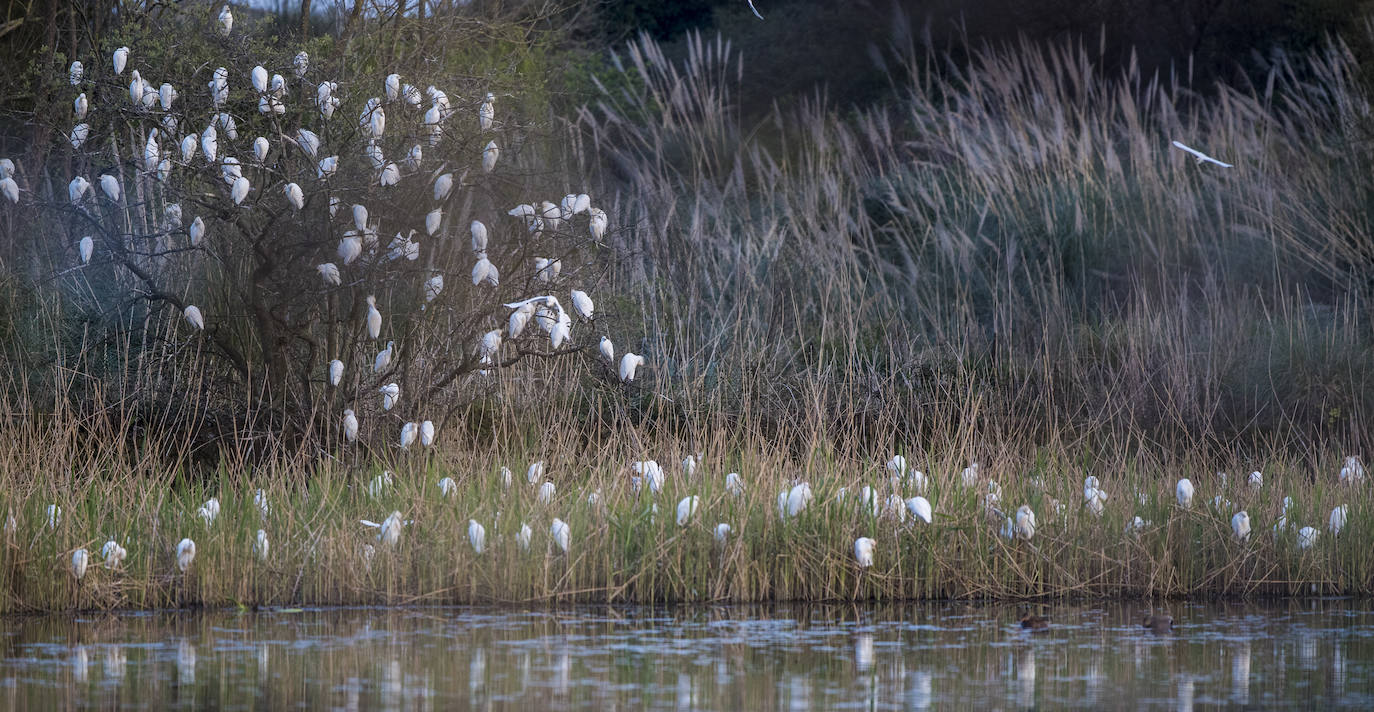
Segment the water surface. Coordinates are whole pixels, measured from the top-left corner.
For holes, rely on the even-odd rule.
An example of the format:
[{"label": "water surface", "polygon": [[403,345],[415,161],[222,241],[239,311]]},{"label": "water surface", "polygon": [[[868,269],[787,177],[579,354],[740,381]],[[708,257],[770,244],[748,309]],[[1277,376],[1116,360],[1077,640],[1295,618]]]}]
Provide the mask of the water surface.
[{"label": "water surface", "polygon": [[1325,599],[1263,604],[1170,604],[1164,607],[1179,622],[1175,634],[1159,636],[1139,628],[1144,603],[1032,606],[1054,620],[1048,632],[1031,634],[1018,627],[1019,606],[956,603],[891,606],[792,605],[658,608],[586,607],[534,611],[480,608],[413,608],[290,609],[262,612],[160,612],[0,618],[0,707],[11,709],[98,708],[212,708],[250,710],[303,708],[414,710],[447,709],[908,709],[1147,708],[1188,710],[1241,706],[1374,709],[1374,609],[1368,601]]}]

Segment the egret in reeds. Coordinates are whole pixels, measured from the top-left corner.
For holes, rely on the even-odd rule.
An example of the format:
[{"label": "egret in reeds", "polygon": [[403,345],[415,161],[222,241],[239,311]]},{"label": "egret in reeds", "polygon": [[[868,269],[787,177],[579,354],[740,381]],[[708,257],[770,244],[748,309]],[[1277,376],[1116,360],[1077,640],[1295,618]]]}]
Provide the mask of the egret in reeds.
[{"label": "egret in reeds", "polygon": [[559,518],[554,518],[549,530],[551,538],[556,545],[565,553],[569,552],[570,542],[570,528],[568,524]]},{"label": "egret in reeds", "polygon": [[385,519],[383,523],[379,525],[365,520],[361,523],[380,529],[378,536],[378,541],[389,547],[395,547],[399,540],[402,528],[407,522],[403,521],[399,511],[393,511],[393,513]]},{"label": "egret in reeds", "polygon": [[964,487],[969,488],[975,486],[979,480],[979,464],[975,462],[968,467],[963,469],[961,473],[961,481]]},{"label": "egret in reeds", "polygon": [[885,466],[890,473],[899,477],[905,476],[907,469],[907,463],[906,458],[902,455],[898,454],[892,456],[887,462]]},{"label": "egret in reeds", "polygon": [[526,479],[529,484],[533,485],[539,482],[543,477],[545,470],[545,465],[543,461],[538,461],[531,464],[527,469]]},{"label": "egret in reeds", "polygon": [[101,552],[106,568],[111,569],[118,568],[127,556],[127,550],[114,540],[108,540],[102,547]]},{"label": "egret in reeds", "polygon": [[220,503],[217,497],[211,497],[197,510],[197,514],[203,521],[205,526],[208,528],[213,525],[220,512],[221,508]]},{"label": "egret in reeds", "polygon": [[1177,503],[1181,507],[1186,508],[1190,508],[1193,501],[1195,492],[1194,487],[1189,479],[1183,478],[1178,481],[1175,491]]},{"label": "egret in reeds", "polygon": [[175,549],[176,562],[179,569],[182,573],[186,572],[192,564],[196,555],[196,545],[194,541],[189,538],[183,538],[177,545]]},{"label": "egret in reeds", "polygon": [[86,572],[89,560],[89,552],[84,548],[79,548],[72,554],[70,570],[75,579],[79,581],[83,578]]},{"label": "egret in reeds", "polygon": [[1204,153],[1175,140],[1172,145],[1192,155],[1197,164],[1201,164],[1205,162],[1209,162],[1225,168],[1232,168],[1232,164],[1225,163]]},{"label": "egret in reeds", "polygon": [[1017,537],[1027,541],[1031,540],[1034,535],[1036,528],[1036,520],[1034,512],[1028,504],[1022,504],[1015,513],[1015,533]]},{"label": "egret in reeds", "polygon": [[645,357],[628,352],[621,357],[619,368],[619,376],[621,381],[627,383],[632,381],[636,378],[637,369],[645,365]]},{"label": "egret in reeds", "polygon": [[400,447],[404,450],[408,450],[409,446],[415,442],[418,437],[419,428],[418,423],[411,421],[403,424],[400,434]]},{"label": "egret in reeds", "polygon": [[1126,525],[1125,532],[1128,535],[1138,536],[1151,523],[1138,516],[1134,516],[1133,520]]},{"label": "egret in reeds", "polygon": [[468,525],[468,539],[475,553],[480,556],[483,552],[485,547],[485,540],[486,532],[484,527],[475,520],[470,519]]},{"label": "egret in reeds", "polygon": [[60,524],[62,516],[62,511],[61,507],[55,504],[49,504],[46,511],[47,517],[47,525],[49,529],[54,529]]},{"label": "egret in reeds", "polygon": [[743,495],[746,488],[739,473],[732,472],[726,475],[725,484],[727,491],[734,496],[738,497]]},{"label": "egret in reeds", "polygon": [[1328,529],[1333,536],[1337,536],[1345,527],[1347,523],[1347,519],[1348,505],[1343,504],[1336,507],[1331,511],[1328,522]]},{"label": "egret in reeds", "polygon": [[446,476],[438,481],[437,485],[442,497],[451,497],[456,494],[457,486],[453,478]]},{"label": "egret in reeds", "polygon": [[508,491],[512,485],[513,481],[513,473],[509,468],[502,466],[499,471],[498,478],[504,490]]},{"label": "egret in reeds", "polygon": [[1305,526],[1300,529],[1297,534],[1297,545],[1299,549],[1304,550],[1312,548],[1315,544],[1319,535],[1319,531],[1311,526]]},{"label": "egret in reeds", "polygon": [[866,537],[860,537],[854,541],[854,555],[858,565],[862,568],[867,568],[872,566],[874,562],[874,554],[876,542],[872,538]]},{"label": "egret in reeds", "polygon": [[373,498],[377,498],[393,485],[393,475],[388,471],[383,471],[380,475],[376,476],[369,484],[367,491],[369,496]]},{"label": "egret in reeds", "polygon": [[554,483],[550,481],[546,481],[540,486],[537,497],[537,502],[543,505],[547,505],[551,503],[555,494],[556,490]]},{"label": "egret in reeds", "polygon": [[1357,457],[1350,456],[1345,459],[1343,466],[1338,475],[1338,481],[1342,484],[1346,484],[1355,485],[1362,484],[1365,474],[1362,465]]},{"label": "egret in reeds", "polygon": [[256,490],[254,497],[254,503],[259,509],[261,517],[265,519],[270,515],[271,509],[265,490],[260,488]]},{"label": "egret in reeds", "polygon": [[1221,495],[1217,495],[1211,501],[1210,505],[1212,509],[1218,512],[1230,512],[1234,507],[1233,502]]},{"label": "egret in reeds", "polygon": [[528,551],[532,535],[532,530],[527,524],[522,522],[521,527],[516,536],[516,540],[522,551]]},{"label": "egret in reeds", "polygon": [[1231,520],[1231,526],[1235,537],[1238,541],[1247,542],[1251,532],[1251,525],[1249,516],[1247,512],[1242,510],[1234,514]]},{"label": "egret in reeds", "polygon": [[1257,471],[1253,471],[1248,475],[1247,480],[1248,485],[1253,489],[1257,490],[1261,488],[1263,484],[1263,477],[1261,472]]},{"label": "egret in reeds", "polygon": [[685,526],[697,510],[699,499],[696,495],[682,498],[678,504],[676,510],[676,522],[678,526]]},{"label": "egret in reeds", "polygon": [[798,516],[809,504],[813,498],[812,490],[808,482],[802,482],[792,487],[787,493],[786,506],[787,517],[792,518]]},{"label": "egret in reeds", "polygon": [[349,442],[355,442],[358,436],[359,424],[354,411],[350,409],[345,409],[343,415],[343,429],[345,438]]},{"label": "egret in reeds", "polygon": [[904,503],[907,510],[914,518],[928,524],[933,523],[933,511],[930,503],[924,496],[917,496],[907,499]]},{"label": "egret in reeds", "polygon": [[267,534],[264,529],[258,529],[256,533],[254,545],[254,551],[260,560],[266,561],[269,555],[270,545]]},{"label": "egret in reeds", "polygon": [[435,424],[430,420],[425,420],[420,423],[420,441],[422,446],[427,448],[433,445],[435,434]]}]

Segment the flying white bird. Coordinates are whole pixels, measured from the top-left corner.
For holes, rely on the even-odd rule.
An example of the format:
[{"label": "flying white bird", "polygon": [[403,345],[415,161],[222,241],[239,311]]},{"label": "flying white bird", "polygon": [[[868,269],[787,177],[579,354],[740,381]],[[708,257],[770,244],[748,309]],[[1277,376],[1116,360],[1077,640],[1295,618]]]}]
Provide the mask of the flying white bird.
[{"label": "flying white bird", "polygon": [[553,541],[564,553],[568,552],[570,545],[570,530],[569,525],[559,518],[554,518],[550,528],[550,535]]},{"label": "flying white bird", "polygon": [[220,28],[220,34],[226,37],[230,34],[233,24],[233,17],[229,5],[225,4],[222,8],[218,16],[218,20]]},{"label": "flying white bird", "polygon": [[633,381],[636,376],[637,368],[645,366],[645,358],[641,355],[637,355],[631,352],[627,352],[621,357],[619,368],[619,374],[620,380],[627,383]]},{"label": "flying white bird", "polygon": [[866,537],[859,537],[854,543],[854,554],[859,566],[863,568],[871,567],[874,562],[874,552],[876,543],[873,539]]},{"label": "flying white bird", "polygon": [[1196,163],[1201,164],[1205,162],[1213,163],[1225,168],[1231,168],[1233,164],[1225,163],[1175,140],[1172,145],[1192,155],[1195,159]]},{"label": "flying white bird", "polygon": [[344,412],[343,422],[344,434],[347,441],[352,442],[357,441],[359,425],[354,411],[347,408]]},{"label": "flying white bird", "polygon": [[366,326],[370,338],[375,339],[379,338],[382,321],[382,317],[376,306],[376,299],[374,295],[368,295],[365,300],[368,308],[368,312],[366,318]]},{"label": "flying white bird", "polygon": [[204,330],[204,321],[200,309],[194,305],[188,305],[184,310],[184,317],[193,327],[199,330]]},{"label": "flying white bird", "polygon": [[1194,497],[1194,488],[1189,479],[1185,478],[1179,480],[1176,486],[1176,499],[1180,507],[1190,508]]},{"label": "flying white bird", "polygon": [[395,406],[400,394],[400,388],[398,384],[393,382],[380,388],[379,391],[383,396],[383,406],[384,410],[389,411]]},{"label": "flying white bird", "polygon": [[175,549],[177,564],[180,571],[184,573],[188,570],[194,560],[196,553],[196,546],[193,540],[189,538],[183,538],[178,544]]},{"label": "flying white bird", "polygon": [[1234,535],[1238,540],[1244,542],[1248,540],[1251,530],[1250,518],[1246,511],[1241,511],[1232,516],[1231,523]]},{"label": "flying white bird", "polygon": [[116,49],[113,53],[113,68],[116,75],[121,75],[126,66],[130,50],[126,45]]}]

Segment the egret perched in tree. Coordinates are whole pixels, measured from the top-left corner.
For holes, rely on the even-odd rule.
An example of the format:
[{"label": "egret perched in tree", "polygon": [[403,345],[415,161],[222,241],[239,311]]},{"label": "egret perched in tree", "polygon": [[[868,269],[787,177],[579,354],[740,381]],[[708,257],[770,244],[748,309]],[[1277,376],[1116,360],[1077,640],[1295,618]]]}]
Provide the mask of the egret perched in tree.
[{"label": "egret perched in tree", "polygon": [[[368,311],[366,319],[367,330],[370,338],[375,339],[379,338],[380,331],[382,323],[382,317],[376,306],[376,299],[374,295],[368,295],[365,300],[368,307]],[[346,263],[350,260],[345,260]]]},{"label": "egret perched in tree", "polygon": [[1297,536],[1297,542],[1298,548],[1303,550],[1310,549],[1315,544],[1319,534],[1318,530],[1310,526],[1306,526],[1299,530]]},{"label": "egret perched in tree", "polygon": [[83,92],[78,95],[73,104],[75,117],[78,121],[84,120],[88,112],[89,105],[86,93]]},{"label": "egret perched in tree", "polygon": [[359,427],[357,417],[352,409],[344,409],[343,424],[344,434],[347,441],[352,442],[357,440]]},{"label": "egret perched in tree", "polygon": [[401,83],[399,74],[393,73],[386,76],[384,83],[384,93],[388,102],[396,102],[400,96]]},{"label": "egret perched in tree", "polygon": [[684,526],[688,523],[698,507],[699,499],[696,495],[682,498],[676,508],[676,522],[678,526]]},{"label": "egret perched in tree", "polygon": [[224,67],[218,67],[214,72],[211,81],[206,84],[211,94],[212,102],[215,108],[219,108],[228,101],[228,70]]},{"label": "egret perched in tree", "polygon": [[378,389],[383,397],[383,407],[385,411],[391,410],[398,400],[400,393],[400,388],[398,384],[393,382]]},{"label": "egret perched in tree", "polygon": [[401,176],[399,167],[393,162],[387,162],[383,167],[379,176],[379,185],[383,187],[388,187],[396,185],[399,181]]},{"label": "egret perched in tree", "polygon": [[239,205],[247,196],[251,188],[249,180],[245,177],[237,177],[234,182],[231,189],[231,197],[235,205]]},{"label": "egret perched in tree", "polygon": [[1235,536],[1239,541],[1244,542],[1248,540],[1251,530],[1250,518],[1247,512],[1242,510],[1233,515],[1231,522],[1232,529]]},{"label": "egret perched in tree", "polygon": [[73,61],[70,66],[69,71],[69,80],[71,85],[75,86],[79,85],[83,78],[84,74],[84,68],[82,62],[78,61]]},{"label": "egret perched in tree", "polygon": [[[337,254],[342,260],[345,265],[349,265],[361,255],[362,249],[362,239],[353,231],[349,231],[341,240],[336,251]],[[378,338],[374,333],[371,338]]]},{"label": "egret perched in tree", "polygon": [[609,337],[603,336],[600,341],[599,346],[599,351],[603,358],[609,363],[614,363],[614,347]]},{"label": "egret perched in tree", "polygon": [[188,570],[194,560],[196,553],[196,546],[193,540],[189,538],[183,538],[178,544],[175,549],[177,565],[180,571],[184,573]]},{"label": "egret perched in tree", "polygon": [[645,366],[645,359],[642,355],[637,355],[631,352],[627,352],[621,357],[619,368],[619,374],[620,380],[627,383],[633,381],[636,376],[637,368]]},{"label": "egret perched in tree", "polygon": [[734,472],[726,474],[725,484],[727,491],[734,496],[738,497],[743,495],[746,488],[739,473]]},{"label": "egret perched in tree", "polygon": [[117,202],[120,200],[121,190],[119,182],[115,176],[108,174],[103,174],[99,180],[102,190],[111,201]]},{"label": "egret perched in tree", "polygon": [[471,242],[471,248],[475,255],[484,255],[487,249],[488,241],[488,230],[483,222],[475,220],[470,224]]},{"label": "egret perched in tree", "polygon": [[591,236],[594,240],[599,240],[603,238],[608,224],[606,213],[602,210],[598,208],[591,208],[589,212],[590,217],[589,224],[589,229]]},{"label": "egret perched in tree", "polygon": [[437,177],[434,182],[433,191],[434,200],[440,202],[446,200],[452,190],[454,181],[452,173],[444,173]]},{"label": "egret perched in tree", "polygon": [[180,143],[180,149],[181,161],[183,165],[188,165],[190,161],[194,156],[198,145],[198,140],[196,134],[189,134],[184,137]]},{"label": "egret perched in tree", "polygon": [[291,182],[284,185],[284,192],[287,199],[291,206],[296,210],[301,210],[304,206],[304,197],[302,189],[298,184]]},{"label": "egret perched in tree", "polygon": [[81,260],[83,264],[88,264],[93,254],[94,242],[92,236],[84,236],[79,243],[79,251]]},{"label": "egret perched in tree", "polygon": [[255,158],[259,164],[263,163],[270,149],[270,145],[268,141],[265,137],[260,136],[254,139],[253,147]]},{"label": "egret perched in tree", "polygon": [[101,554],[105,561],[105,565],[107,569],[113,569],[118,567],[127,556],[127,550],[114,540],[108,540],[103,546],[101,550]]},{"label": "egret perched in tree", "polygon": [[872,566],[874,562],[874,552],[876,543],[873,539],[866,537],[859,537],[854,543],[854,554],[860,568],[867,568]]},{"label": "egret perched in tree", "polygon": [[142,79],[138,71],[134,70],[131,75],[131,81],[129,91],[131,102],[136,108],[142,107],[144,103],[144,96],[148,89],[148,85],[146,81]]},{"label": "egret perched in tree", "polygon": [[1189,479],[1184,478],[1179,480],[1176,486],[1176,498],[1179,505],[1184,508],[1190,508],[1194,497],[1194,488]]},{"label": "egret perched in tree", "polygon": [[415,144],[409,150],[404,160],[404,164],[407,170],[413,172],[418,171],[422,163],[423,155],[423,150],[420,144]]},{"label": "egret perched in tree", "polygon": [[479,355],[484,362],[488,362],[496,356],[499,350],[501,343],[501,334],[499,328],[486,332],[480,340],[478,351]]},{"label": "egret perched in tree", "polygon": [[200,309],[194,305],[188,305],[184,310],[184,317],[195,329],[204,330],[204,321]]},{"label": "egret perched in tree", "polygon": [[494,121],[494,103],[496,98],[493,93],[488,92],[479,108],[479,131],[486,131],[491,129]]},{"label": "egret perched in tree", "polygon": [[594,313],[594,304],[591,298],[585,292],[578,290],[571,290],[571,297],[574,308],[581,317],[587,320],[592,320]]},{"label": "egret perched in tree", "polygon": [[1225,163],[1197,150],[1187,146],[1180,142],[1175,140],[1172,145],[1192,155],[1197,163],[1201,164],[1205,162],[1210,162],[1225,168],[1232,168],[1232,164]]},{"label": "egret perched in tree", "polygon": [[931,524],[933,520],[933,513],[931,504],[927,499],[921,496],[917,496],[904,501],[908,512],[914,517],[928,524]]},{"label": "egret perched in tree", "polygon": [[374,362],[374,373],[378,373],[387,368],[391,363],[394,351],[394,341],[388,341],[386,348],[379,352],[376,356]]},{"label": "egret perched in tree", "polygon": [[[178,94],[173,85],[169,83],[163,83],[160,87],[158,93],[159,102],[164,112],[170,112],[173,104]],[[175,118],[173,117],[163,117],[166,118]]]},{"label": "egret perched in tree", "polygon": [[130,51],[127,46],[122,46],[113,51],[113,68],[116,75],[121,75],[125,68]]},{"label": "egret perched in tree", "polygon": [[84,548],[79,548],[73,553],[71,561],[71,572],[76,580],[79,581],[84,577],[88,565],[89,557],[88,551]]},{"label": "egret perched in tree", "polygon": [[318,167],[317,174],[320,179],[325,179],[333,176],[337,170],[338,164],[338,156],[334,155],[321,159],[318,163]]},{"label": "egret perched in tree", "polygon": [[554,518],[550,528],[550,535],[554,543],[565,553],[569,552],[570,542],[570,530],[569,525],[559,518]]},{"label": "egret perched in tree", "polygon": [[214,163],[218,154],[218,130],[212,122],[201,134],[201,149],[208,163]]},{"label": "egret perched in tree", "polygon": [[420,423],[420,441],[423,447],[432,447],[435,435],[435,426],[432,420],[425,420]]},{"label": "egret perched in tree", "polygon": [[17,184],[14,179],[8,176],[0,177],[0,195],[2,195],[13,203],[17,203],[19,196],[19,189]]},{"label": "egret perched in tree", "polygon": [[1362,465],[1357,457],[1351,456],[1345,459],[1344,464],[1338,475],[1338,481],[1342,484],[1346,484],[1357,485],[1362,484],[1365,474]]},{"label": "egret perched in tree", "polygon": [[444,280],[443,275],[439,273],[435,273],[423,285],[426,304],[431,302],[439,296],[443,290],[444,286]]},{"label": "egret perched in tree", "polygon": [[472,282],[474,286],[484,283],[494,287],[499,285],[499,270],[483,255],[475,264],[472,270]]},{"label": "egret perched in tree", "polygon": [[154,129],[149,132],[147,140],[144,147],[143,160],[144,170],[148,172],[154,172],[157,168],[160,156],[160,148],[157,139],[157,130]]},{"label": "egret perched in tree", "polygon": [[233,156],[226,156],[222,159],[221,166],[221,175],[226,184],[232,186],[238,178],[242,178],[242,171],[240,162]]},{"label": "egret perched in tree", "polygon": [[1337,535],[1346,527],[1347,519],[1348,505],[1343,504],[1334,508],[1331,513],[1329,518],[1328,527],[1333,536]]},{"label": "egret perched in tree", "polygon": [[305,51],[299,51],[293,59],[293,64],[295,76],[300,80],[307,73],[309,65],[309,54]]},{"label": "egret perched in tree", "polygon": [[380,139],[384,133],[386,118],[380,99],[375,96],[367,100],[361,113],[359,123],[362,130],[373,138]]},{"label": "egret perched in tree", "polygon": [[78,149],[82,146],[89,136],[90,128],[89,124],[85,123],[78,123],[73,128],[69,136],[69,140],[74,149]]},{"label": "egret perched in tree", "polygon": [[265,68],[261,65],[257,65],[250,71],[250,79],[255,91],[259,94],[265,94],[268,90],[268,86],[269,76]]},{"label": "egret perched in tree", "polygon": [[233,24],[233,17],[229,5],[224,4],[218,16],[219,30],[221,35],[227,37],[231,32]]},{"label": "egret perched in tree", "polygon": [[181,229],[183,214],[180,205],[176,203],[172,203],[167,205],[164,210],[164,215],[166,219],[167,229]]},{"label": "egret perched in tree", "polygon": [[493,171],[498,160],[500,151],[495,141],[491,141],[484,147],[482,155],[482,168],[485,173],[489,173]]}]

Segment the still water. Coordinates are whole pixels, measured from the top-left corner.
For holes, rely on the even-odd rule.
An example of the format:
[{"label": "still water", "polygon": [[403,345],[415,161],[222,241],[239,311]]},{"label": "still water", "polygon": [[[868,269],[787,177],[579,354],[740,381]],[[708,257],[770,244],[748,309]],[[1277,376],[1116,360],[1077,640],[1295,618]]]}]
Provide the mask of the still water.
[{"label": "still water", "polygon": [[0,707],[10,709],[114,708],[447,710],[452,709],[692,709],[696,710],[1138,708],[1189,710],[1239,706],[1374,709],[1374,607],[1370,601],[1325,599],[1254,604],[1167,604],[1178,629],[1160,636],[1139,628],[1144,603],[1034,606],[1054,621],[1044,633],[1022,631],[1016,606],[954,603],[889,606],[788,605],[672,608],[596,607],[526,610],[463,608],[288,609],[262,612],[172,612],[0,618]]}]

